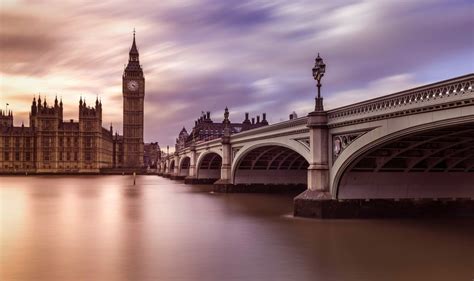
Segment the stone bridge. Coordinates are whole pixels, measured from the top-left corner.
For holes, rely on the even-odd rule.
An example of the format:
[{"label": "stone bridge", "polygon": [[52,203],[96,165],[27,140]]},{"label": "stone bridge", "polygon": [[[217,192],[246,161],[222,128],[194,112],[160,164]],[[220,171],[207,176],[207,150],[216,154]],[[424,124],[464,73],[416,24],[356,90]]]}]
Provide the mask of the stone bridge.
[{"label": "stone bridge", "polygon": [[[186,183],[213,183],[218,190],[233,191],[257,191],[261,189],[285,189],[304,186],[307,190],[295,198],[295,214],[304,216],[335,217],[345,217],[354,212],[355,205],[360,209],[371,200],[379,205],[379,212],[393,212],[392,204],[404,204],[405,211],[422,202],[444,201],[443,206],[450,206],[450,201],[466,202],[472,207],[474,193],[474,73],[464,76],[392,94],[331,110],[325,111],[321,107],[307,116],[231,135],[227,133],[221,138],[203,142],[197,142],[164,158],[160,166],[160,174],[176,179],[184,179]],[[423,207],[426,212],[432,207]]]}]

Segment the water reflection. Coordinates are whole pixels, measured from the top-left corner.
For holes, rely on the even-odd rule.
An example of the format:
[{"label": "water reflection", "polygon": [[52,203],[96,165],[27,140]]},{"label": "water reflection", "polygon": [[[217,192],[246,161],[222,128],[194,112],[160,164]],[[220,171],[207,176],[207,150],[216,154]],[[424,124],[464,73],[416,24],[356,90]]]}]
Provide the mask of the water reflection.
[{"label": "water reflection", "polygon": [[105,176],[101,177],[2,177],[0,189],[0,280],[411,280],[470,280],[474,274],[474,227],[471,220],[317,220],[292,218],[292,195],[236,194],[210,193],[210,186],[192,186],[156,177],[138,177],[135,187],[130,176]]}]

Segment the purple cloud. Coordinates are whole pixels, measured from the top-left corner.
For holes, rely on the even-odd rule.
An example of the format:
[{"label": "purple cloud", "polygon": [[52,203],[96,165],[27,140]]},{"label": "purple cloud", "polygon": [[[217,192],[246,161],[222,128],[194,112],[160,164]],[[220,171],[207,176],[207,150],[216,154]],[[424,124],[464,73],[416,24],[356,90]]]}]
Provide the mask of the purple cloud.
[{"label": "purple cloud", "polygon": [[[7,5],[0,11],[0,73],[3,78],[0,91],[2,102],[9,101],[18,124],[27,117],[30,96],[40,92],[52,99],[56,93],[63,96],[68,114],[67,118],[77,118],[77,102],[81,94],[91,101],[99,93],[105,105],[104,126],[111,122],[121,131],[121,76],[131,42],[131,30],[137,27],[137,40],[146,80],[146,106],[145,139],[171,145],[183,124],[189,129],[202,110],[212,111],[213,120],[220,121],[224,107],[229,106],[232,121],[241,121],[246,110],[255,115],[266,112],[270,122],[276,122],[287,117],[293,110],[302,115],[312,108],[315,88],[311,70],[316,55],[319,51],[327,64],[327,73],[323,80],[323,95],[329,108],[431,82],[433,71],[439,72],[438,77],[448,78],[474,71],[472,2],[466,1],[362,1],[342,0],[320,3],[308,0],[288,1],[222,1],[215,0],[175,1],[144,1],[118,4],[114,1],[79,3],[54,0],[44,1]],[[445,65],[435,71],[430,67]]]}]

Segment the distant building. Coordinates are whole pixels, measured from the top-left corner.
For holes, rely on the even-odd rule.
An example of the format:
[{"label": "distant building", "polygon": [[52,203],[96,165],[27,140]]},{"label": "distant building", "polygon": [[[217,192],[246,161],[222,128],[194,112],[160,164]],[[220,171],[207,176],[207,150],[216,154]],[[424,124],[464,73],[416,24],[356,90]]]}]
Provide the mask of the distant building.
[{"label": "distant building", "polygon": [[184,148],[185,146],[186,148],[186,143],[188,139],[189,135],[186,130],[184,126],[183,128],[179,134],[177,139],[176,142],[176,149],[179,150]]},{"label": "distant building", "polygon": [[0,121],[0,172],[99,172],[101,168],[108,168],[113,167],[114,149],[114,139],[111,131],[102,127],[102,103],[97,99],[94,107],[88,107],[81,97],[79,104],[79,122],[71,121],[63,122],[63,103],[55,98],[54,105],[50,106],[39,97],[37,102],[34,97],[31,107],[29,128],[23,125],[19,127],[13,126],[13,115],[11,111],[7,114],[1,113]]},{"label": "distant building", "polygon": [[13,113],[0,111],[0,173],[24,172],[49,173],[98,173],[101,169],[126,171],[144,167],[144,163],[155,165],[161,154],[157,143],[153,143],[145,147],[143,141],[145,79],[139,60],[139,55],[134,33],[132,46],[129,52],[129,60],[122,77],[123,107],[123,129],[124,135],[113,134],[113,128],[107,129],[102,127],[102,104],[97,98],[94,107],[87,106],[85,100],[79,99],[79,122],[69,121],[63,121],[63,103],[55,98],[54,105],[50,106],[38,96],[38,101],[34,98],[31,106],[29,127],[23,126],[17,127],[13,126]]},{"label": "distant building", "polygon": [[153,143],[146,143],[144,146],[144,157],[143,161],[145,167],[148,167],[153,169],[157,167],[157,163],[161,160],[161,150],[159,145],[157,141]]},{"label": "distant building", "polygon": [[[225,124],[223,122],[214,122],[211,118],[209,110],[207,113],[202,112],[202,115],[195,121],[195,125],[189,135],[184,126],[176,140],[176,149],[179,150],[189,146],[193,141],[197,142],[202,141],[208,141],[214,139],[223,137]],[[262,113],[262,120],[259,115],[254,118],[249,119],[249,113],[245,113],[245,118],[242,123],[230,123],[229,125],[230,133],[233,134],[268,125],[268,121],[266,119],[266,113]]]}]

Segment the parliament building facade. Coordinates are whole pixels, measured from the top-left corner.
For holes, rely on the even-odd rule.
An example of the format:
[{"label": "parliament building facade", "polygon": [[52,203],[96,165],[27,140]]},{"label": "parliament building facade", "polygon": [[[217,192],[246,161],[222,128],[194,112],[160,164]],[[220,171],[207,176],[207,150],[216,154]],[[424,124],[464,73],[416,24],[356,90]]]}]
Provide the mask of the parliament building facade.
[{"label": "parliament building facade", "polygon": [[79,118],[77,122],[73,120],[63,121],[63,103],[56,98],[51,106],[44,100],[33,98],[29,120],[29,126],[13,126],[13,113],[9,111],[0,111],[0,173],[93,173],[134,170],[144,168],[144,145],[143,138],[145,81],[142,69],[139,62],[139,54],[136,46],[134,33],[132,46],[129,53],[129,61],[122,76],[123,92],[123,136],[113,133],[112,126],[108,129],[102,127],[102,103],[97,99],[92,106],[87,105],[85,100],[79,99]]}]

